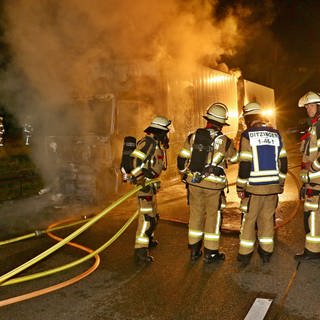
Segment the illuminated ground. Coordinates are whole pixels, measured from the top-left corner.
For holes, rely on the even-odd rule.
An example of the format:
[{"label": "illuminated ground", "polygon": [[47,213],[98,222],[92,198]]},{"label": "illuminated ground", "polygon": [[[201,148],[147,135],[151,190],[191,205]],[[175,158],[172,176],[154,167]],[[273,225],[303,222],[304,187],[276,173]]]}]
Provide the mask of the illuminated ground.
[{"label": "illuminated ground", "polygon": [[[317,298],[319,287],[319,262],[301,263],[294,279],[297,264],[292,257],[303,248],[304,234],[301,214],[296,215],[293,220],[277,231],[275,252],[269,265],[263,265],[258,255],[254,254],[251,264],[245,268],[241,268],[236,260],[238,246],[237,215],[235,191],[230,187],[228,210],[235,213],[226,221],[220,248],[226,253],[226,260],[221,264],[205,265],[201,259],[194,264],[190,264],[187,246],[187,229],[186,224],[188,211],[185,202],[183,185],[159,192],[159,210],[163,218],[180,220],[184,223],[169,222],[164,219],[159,225],[157,235],[161,245],[152,252],[156,261],[150,266],[136,265],[133,260],[133,244],[136,224],[131,225],[126,233],[110,247],[101,254],[101,265],[92,275],[73,285],[50,294],[0,308],[1,319],[29,320],[40,319],[94,320],[123,319],[141,320],[156,319],[219,319],[238,320],[244,318],[256,297],[266,297],[274,299],[266,320],[280,319],[296,320],[319,319],[320,313]],[[68,215],[81,216],[86,208],[73,208],[67,212],[63,209],[53,208],[47,212],[39,205],[29,209],[24,201],[24,206],[13,203],[7,205],[3,227],[18,225],[16,232],[21,231],[23,225],[26,230],[41,220],[59,220]],[[111,237],[131,214],[136,202],[132,200],[79,237],[77,241],[95,249]],[[2,274],[21,264],[52,245],[53,241],[45,237],[1,247],[1,256],[0,269]],[[69,278],[85,270],[91,263],[87,262],[75,269],[42,279],[17,285],[1,287],[0,300],[54,284]],[[84,254],[73,249],[65,248],[30,269],[28,273],[49,269],[76,259]],[[290,178],[285,191],[281,198],[278,219],[283,219],[290,215],[296,201],[296,187]],[[31,217],[28,223],[24,221],[26,212]],[[231,221],[233,226],[232,232],[226,231]],[[66,230],[58,234],[67,235],[70,231]]]}]

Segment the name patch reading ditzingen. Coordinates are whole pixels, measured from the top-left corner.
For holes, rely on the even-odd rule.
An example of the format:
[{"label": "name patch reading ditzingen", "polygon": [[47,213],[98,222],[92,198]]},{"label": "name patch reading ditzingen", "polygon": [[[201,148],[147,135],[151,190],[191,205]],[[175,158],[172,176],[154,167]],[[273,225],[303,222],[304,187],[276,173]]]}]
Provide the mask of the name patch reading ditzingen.
[{"label": "name patch reading ditzingen", "polygon": [[279,136],[278,134],[274,132],[262,131],[257,131],[253,132],[249,132],[250,145],[255,146],[264,145],[277,146],[277,148],[280,144]]}]

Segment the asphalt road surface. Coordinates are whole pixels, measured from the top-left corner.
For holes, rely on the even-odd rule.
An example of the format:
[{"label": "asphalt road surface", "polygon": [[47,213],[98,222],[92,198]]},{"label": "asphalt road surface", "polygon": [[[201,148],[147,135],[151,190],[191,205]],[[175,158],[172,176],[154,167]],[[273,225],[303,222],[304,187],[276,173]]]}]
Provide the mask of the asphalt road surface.
[{"label": "asphalt road surface", "polygon": [[[256,252],[247,267],[241,267],[236,259],[239,242],[238,233],[239,217],[236,210],[236,199],[232,187],[228,196],[230,217],[225,217],[221,245],[221,250],[226,253],[226,261],[208,265],[204,264],[202,259],[194,263],[190,263],[187,245],[187,227],[188,209],[185,202],[183,186],[176,186],[159,194],[159,211],[163,218],[155,234],[160,242],[158,248],[151,250],[156,262],[148,265],[136,264],[133,259],[133,246],[136,220],[120,238],[100,254],[101,261],[97,270],[87,277],[72,285],[39,297],[0,307],[0,320],[33,320],[44,319],[87,320],[130,319],[135,320],[164,319],[218,319],[235,320],[244,319],[256,298],[268,298],[273,300],[265,319],[288,319],[292,320],[313,319],[320,319],[320,303],[319,299],[320,277],[320,261],[297,263],[293,258],[295,253],[303,250],[304,239],[303,220],[301,204],[297,214],[292,216],[294,209],[297,205],[297,187],[292,179],[288,179],[285,192],[280,198],[280,205],[277,216],[283,222],[287,217],[291,217],[290,221],[276,231],[276,248],[269,264],[263,264]],[[98,208],[48,208],[47,203],[42,197],[4,204],[0,207],[2,219],[0,241],[37,228],[47,226],[50,222],[94,212]],[[77,238],[76,242],[95,249],[112,237],[134,211],[135,203],[133,199],[97,223]],[[1,246],[0,270],[2,275],[32,258],[56,243],[47,236]],[[59,283],[85,271],[94,263],[92,259],[74,268],[43,278],[0,288],[0,301]],[[86,254],[81,251],[65,246],[39,263],[22,272],[19,276],[50,269],[80,258]],[[56,232],[63,238],[77,227]]]}]

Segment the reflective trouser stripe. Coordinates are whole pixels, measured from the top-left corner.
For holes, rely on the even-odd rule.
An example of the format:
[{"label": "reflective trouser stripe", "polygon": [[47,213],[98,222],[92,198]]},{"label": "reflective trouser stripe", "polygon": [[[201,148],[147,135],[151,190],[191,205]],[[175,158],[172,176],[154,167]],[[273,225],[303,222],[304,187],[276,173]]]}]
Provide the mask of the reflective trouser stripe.
[{"label": "reflective trouser stripe", "polygon": [[215,230],[215,234],[220,234],[220,233],[219,229],[220,231],[221,216],[221,212],[222,211],[218,210],[217,215],[217,220]]},{"label": "reflective trouser stripe", "polygon": [[320,237],[315,237],[308,235],[306,236],[306,240],[307,242],[316,243],[320,243]]},{"label": "reflective trouser stripe", "polygon": [[273,242],[273,238],[265,237],[266,238],[261,238],[257,239],[259,240],[259,243],[264,244],[272,244]]},{"label": "reflective trouser stripe", "polygon": [[244,206],[240,206],[240,210],[244,213],[247,212],[248,208],[246,205],[242,205]]},{"label": "reflective trouser stripe", "polygon": [[148,221],[144,221],[140,234],[140,237],[143,237],[146,231],[149,224],[149,222]]},{"label": "reflective trouser stripe", "polygon": [[246,213],[248,210],[248,205],[249,197],[244,197],[246,198],[241,199],[240,204],[240,209],[242,213]]},{"label": "reflective trouser stripe", "polygon": [[189,222],[189,244],[192,245],[203,239],[204,241],[204,247],[211,250],[217,250],[219,247],[219,241],[221,217],[220,214],[219,207],[221,200],[221,190],[206,189],[197,187],[190,185],[189,188],[190,215]]},{"label": "reflective trouser stripe", "polygon": [[313,203],[306,200],[304,204],[304,210],[307,211],[316,211],[318,208],[318,203]]},{"label": "reflective trouser stripe", "polygon": [[[248,200],[248,212],[244,213],[240,233],[240,243],[239,254],[248,254],[252,252],[254,248],[254,244],[256,240],[258,234],[259,244],[262,249],[268,252],[272,252],[274,245],[273,241],[274,229],[274,214],[278,199],[278,195],[267,195],[261,196],[251,195]],[[256,232],[256,225],[258,229]],[[241,204],[245,206],[245,203]]]},{"label": "reflective trouser stripe", "polygon": [[[311,211],[310,213],[309,220],[308,220],[310,232],[306,235],[305,243],[305,247],[309,250],[313,252],[320,252],[320,212],[318,211]],[[316,199],[320,199],[317,195]]]},{"label": "reflective trouser stripe", "polygon": [[220,236],[220,234],[206,233],[204,235],[204,239],[210,241],[215,241],[219,240]]},{"label": "reflective trouser stripe", "polygon": [[315,235],[315,228],[316,220],[315,213],[313,210],[310,215],[310,233],[311,237],[314,237]]},{"label": "reflective trouser stripe", "polygon": [[253,247],[255,243],[255,241],[241,239],[240,242],[240,246],[242,246],[246,248],[253,248]]},{"label": "reflective trouser stripe", "polygon": [[141,213],[146,214],[144,213],[149,213],[153,211],[153,209],[154,208],[150,207],[145,208],[147,207],[141,207],[140,210]]},{"label": "reflective trouser stripe", "polygon": [[[146,234],[150,227],[152,227],[149,220],[146,219],[146,217],[154,218],[157,215],[155,195],[151,192],[149,193],[139,192],[138,195],[139,211],[140,211],[138,219],[138,224],[136,232],[135,244],[135,248],[148,247],[149,242],[149,238]],[[150,197],[148,200],[144,197]]]},{"label": "reflective trouser stripe", "polygon": [[197,239],[202,239],[203,233],[202,231],[191,230],[191,228],[188,233],[189,235],[189,237]]},{"label": "reflective trouser stripe", "polygon": [[140,244],[147,245],[148,247],[149,242],[149,238],[147,237],[136,237],[136,244]]},{"label": "reflective trouser stripe", "polygon": [[215,242],[219,241],[220,237],[220,230],[221,216],[221,212],[222,211],[218,210],[217,215],[217,219],[215,228],[215,232],[213,233],[205,232],[204,234],[204,238],[206,241]]},{"label": "reflective trouser stripe", "polygon": [[[143,247],[147,247],[149,243],[149,238],[145,233],[148,228],[149,228],[150,224],[149,222],[144,220],[144,216],[141,215],[139,218],[139,221],[137,230],[136,235],[135,246],[136,248]],[[143,220],[143,223],[140,222]]]}]

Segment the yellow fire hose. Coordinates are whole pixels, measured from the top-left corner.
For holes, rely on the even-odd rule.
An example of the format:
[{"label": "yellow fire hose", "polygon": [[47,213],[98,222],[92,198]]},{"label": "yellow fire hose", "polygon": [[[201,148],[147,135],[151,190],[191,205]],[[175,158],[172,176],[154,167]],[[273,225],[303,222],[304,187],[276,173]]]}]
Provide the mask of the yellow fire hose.
[{"label": "yellow fire hose", "polygon": [[[0,277],[0,284],[2,284],[17,274],[30,267],[41,260],[48,256],[82,233],[116,207],[133,195],[140,190],[143,186],[139,185],[141,186],[137,186],[114,202],[110,206],[106,208],[78,229],[62,240],[43,252],[33,258],[25,263],[10,271]],[[87,260],[94,256],[96,253],[95,251],[87,256],[72,263],[67,264],[69,265],[75,265]],[[147,185],[160,181],[157,179],[151,180],[144,184]],[[118,233],[108,241],[108,245],[111,240],[114,239],[111,243],[120,235],[116,236]],[[50,270],[49,271],[43,272],[40,274],[46,273],[50,274],[55,273]],[[101,251],[108,246],[103,245],[103,246],[99,248]],[[61,271],[62,266],[52,270]],[[27,278],[31,276],[22,277],[22,278]],[[75,264],[73,263],[78,262]]]},{"label": "yellow fire hose", "polygon": [[71,268],[86,261],[90,259],[104,250],[109,246],[124,232],[137,216],[138,215],[138,211],[136,211],[134,215],[132,215],[116,234],[105,243],[97,249],[89,254],[79,259],[69,263],[50,270],[48,270],[30,275],[12,279],[7,281],[6,282],[1,284],[1,286],[10,285],[19,283],[27,281],[46,276]]},{"label": "yellow fire hose", "polygon": [[[100,259],[99,255],[96,255],[94,264],[88,269],[84,273],[79,274],[74,277],[62,282],[60,282],[54,285],[37,290],[31,292],[16,296],[0,301],[0,307],[7,306],[7,305],[19,302],[33,298],[52,292],[70,285],[77,282],[81,280],[89,275],[97,269],[100,263]],[[93,252],[93,250],[82,245],[70,241],[67,245],[74,247],[81,250],[89,253]],[[51,233],[48,233],[49,237],[59,241],[63,239]],[[54,226],[60,224],[62,223],[55,223]]]},{"label": "yellow fire hose", "polygon": [[[98,254],[105,249],[110,245],[122,234],[138,215],[139,211],[137,210],[133,216],[127,220],[127,221],[117,233],[110,239],[104,244],[94,251],[88,248],[81,245],[70,242],[68,244],[90,253],[90,254],[81,259],[77,260],[72,263],[67,264],[58,268],[43,272],[34,274],[30,276],[18,278],[5,282],[1,286],[17,283],[38,278],[52,274],[56,272],[62,271],[77,265],[93,257],[94,256],[96,260],[94,264],[87,270],[83,273],[72,278],[57,284],[38,290],[25,294],[6,299],[0,301],[0,307],[15,303],[36,297],[45,294],[49,293],[67,286],[72,284],[82,279],[92,273],[99,266],[100,260]],[[52,237],[57,240],[63,240],[55,235],[50,234],[48,235]]]},{"label": "yellow fire hose", "polygon": [[0,242],[0,246],[9,244],[29,239],[34,237],[38,237],[48,233],[64,229],[70,227],[80,224],[82,224],[91,219],[92,219],[91,215],[88,219],[88,217],[84,217],[83,216],[81,220],[74,221],[70,223],[61,225],[59,226],[46,229],[42,230],[36,230],[33,232],[28,234],[13,238],[1,241]]}]

